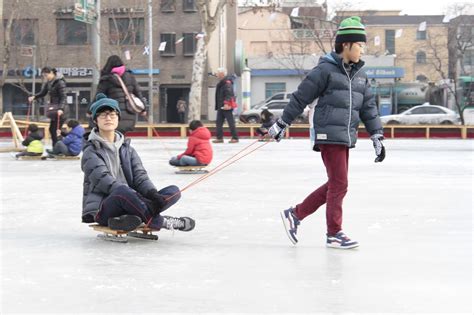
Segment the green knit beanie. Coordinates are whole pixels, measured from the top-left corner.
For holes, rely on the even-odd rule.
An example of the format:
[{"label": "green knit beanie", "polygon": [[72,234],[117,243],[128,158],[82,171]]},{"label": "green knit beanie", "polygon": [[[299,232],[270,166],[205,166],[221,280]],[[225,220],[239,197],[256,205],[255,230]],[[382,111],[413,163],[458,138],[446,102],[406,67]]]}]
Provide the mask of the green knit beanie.
[{"label": "green knit beanie", "polygon": [[361,22],[361,18],[357,16],[353,16],[343,20],[340,24],[336,34],[335,43],[355,42],[366,42],[366,35],[365,26]]}]

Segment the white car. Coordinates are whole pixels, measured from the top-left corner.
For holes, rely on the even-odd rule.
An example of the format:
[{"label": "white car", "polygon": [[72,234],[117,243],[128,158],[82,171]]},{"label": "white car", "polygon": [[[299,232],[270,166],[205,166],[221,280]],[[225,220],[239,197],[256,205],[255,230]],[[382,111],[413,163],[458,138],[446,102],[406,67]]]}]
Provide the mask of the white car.
[{"label": "white car", "polygon": [[456,112],[445,107],[440,106],[436,105],[432,105],[425,103],[425,104],[413,107],[397,115],[393,115],[381,116],[382,123],[390,125],[394,124],[417,125],[415,124],[437,125],[441,124],[445,125],[454,124],[460,124],[460,117]]}]

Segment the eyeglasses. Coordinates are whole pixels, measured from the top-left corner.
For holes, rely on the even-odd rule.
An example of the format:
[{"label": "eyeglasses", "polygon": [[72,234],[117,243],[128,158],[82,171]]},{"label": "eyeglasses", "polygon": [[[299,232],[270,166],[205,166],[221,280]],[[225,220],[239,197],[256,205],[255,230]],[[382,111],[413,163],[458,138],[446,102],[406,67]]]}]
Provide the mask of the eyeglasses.
[{"label": "eyeglasses", "polygon": [[356,43],[361,49],[365,50],[367,47],[368,46],[364,43],[362,43],[356,42]]},{"label": "eyeglasses", "polygon": [[118,114],[114,111],[112,112],[102,112],[96,116],[103,119],[104,119],[108,116],[112,119],[119,117],[118,116]]}]

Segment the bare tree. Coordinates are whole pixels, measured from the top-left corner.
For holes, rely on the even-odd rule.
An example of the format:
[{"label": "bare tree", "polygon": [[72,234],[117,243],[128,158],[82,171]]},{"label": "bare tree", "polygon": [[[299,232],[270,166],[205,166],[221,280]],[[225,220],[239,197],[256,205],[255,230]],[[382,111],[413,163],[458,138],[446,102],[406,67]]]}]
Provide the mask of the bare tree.
[{"label": "bare tree", "polygon": [[[468,50],[472,50],[474,47],[473,31],[472,30],[474,26],[474,16],[468,14],[473,10],[474,5],[470,3],[456,3],[448,7],[447,16],[455,16],[449,21],[448,42],[448,48],[450,53],[449,76],[454,79],[459,75],[467,75],[469,74],[465,67],[464,59]],[[458,69],[461,72],[458,74]]]},{"label": "bare tree", "polygon": [[[219,19],[226,5],[235,5],[234,0],[227,0],[209,1],[197,0],[196,5],[200,14],[202,32],[200,37],[197,42],[197,47],[194,56],[191,83],[191,89],[189,99],[189,111],[188,116],[190,120],[201,119],[201,113],[202,85],[205,72],[207,74],[206,67],[208,47],[212,34],[218,25]],[[212,8],[212,3],[215,3],[215,8]]]}]

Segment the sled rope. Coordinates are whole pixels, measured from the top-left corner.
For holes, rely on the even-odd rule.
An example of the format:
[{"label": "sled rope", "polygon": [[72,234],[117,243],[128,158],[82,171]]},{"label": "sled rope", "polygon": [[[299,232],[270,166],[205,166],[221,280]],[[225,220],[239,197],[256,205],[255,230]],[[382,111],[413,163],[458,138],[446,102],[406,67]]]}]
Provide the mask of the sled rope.
[{"label": "sled rope", "polygon": [[[177,195],[194,186],[208,178],[245,157],[257,150],[268,144],[270,142],[266,142],[247,152],[245,151],[251,147],[255,144],[259,142],[259,140],[256,140],[232,156],[221,163],[209,172],[201,176],[186,186],[178,192],[172,195],[165,199],[166,202],[171,199]],[[146,227],[148,227],[154,217],[151,217],[146,224]],[[244,152],[246,153],[242,154]]]},{"label": "sled rope", "polygon": [[159,141],[162,145],[170,157],[174,156],[173,155],[169,149],[166,145],[164,141],[155,128],[153,127],[152,129],[155,134],[157,137]]}]

